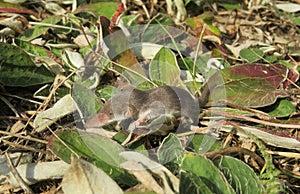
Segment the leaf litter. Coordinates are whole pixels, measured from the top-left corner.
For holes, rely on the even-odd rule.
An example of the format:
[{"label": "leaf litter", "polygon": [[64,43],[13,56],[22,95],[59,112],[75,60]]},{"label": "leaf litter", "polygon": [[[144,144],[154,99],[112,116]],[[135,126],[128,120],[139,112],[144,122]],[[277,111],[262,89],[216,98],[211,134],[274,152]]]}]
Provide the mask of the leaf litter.
[{"label": "leaf litter", "polygon": [[[183,4],[170,5],[170,1],[130,1],[123,7],[116,2],[80,3],[78,5],[67,2],[45,2],[44,6],[23,1],[18,4],[12,3],[1,3],[0,31],[2,47],[10,48],[14,47],[19,57],[13,51],[2,52],[0,60],[1,71],[6,73],[0,75],[1,86],[1,155],[25,152],[31,156],[29,165],[39,164],[53,168],[54,161],[60,159],[69,162],[72,156],[80,156],[83,160],[74,159],[64,179],[61,172],[48,178],[44,178],[16,186],[7,179],[1,179],[1,192],[22,192],[28,190],[26,184],[37,193],[71,192],[74,187],[93,190],[100,187],[107,192],[111,191],[108,185],[94,184],[95,179],[102,177],[117,192],[146,190],[147,191],[178,193],[199,192],[200,184],[208,192],[220,192],[219,188],[225,188],[231,192],[255,192],[238,184],[245,182],[244,177],[236,177],[232,183],[230,176],[235,176],[234,170],[223,172],[227,165],[239,165],[239,169],[253,176],[247,184],[255,184],[257,189],[275,193],[282,191],[293,193],[299,193],[299,102],[298,69],[300,50],[299,23],[295,22],[299,19],[298,4],[269,2],[256,3],[253,1],[228,4],[215,1],[208,3],[204,2],[190,1],[186,4],[187,16],[182,10]],[[137,69],[124,73],[123,66],[130,68],[141,59],[129,47],[125,36],[121,34],[120,40],[127,50],[114,58],[105,55],[102,38],[119,29],[116,25],[119,17],[131,24],[146,24],[150,23],[174,25],[179,23],[187,17],[187,24],[181,23],[186,32],[203,41],[199,51],[231,66],[212,73],[206,82],[197,82],[195,74],[202,74],[196,69],[190,74],[195,88],[186,87],[192,91],[201,92],[201,99],[204,110],[200,116],[200,125],[194,129],[195,137],[215,134],[223,148],[208,151],[203,156],[193,147],[182,147],[194,140],[183,134],[179,136],[175,158],[166,164],[154,163],[159,160],[146,151],[154,152],[158,148],[160,157],[168,157],[175,153],[163,146],[174,137],[160,137],[156,135],[146,135],[127,145],[127,149],[135,150],[131,154],[140,160],[133,160],[133,156],[119,166],[101,164],[108,150],[117,148],[115,142],[122,143],[128,134],[123,131],[102,130],[114,140],[99,138],[104,142],[101,149],[108,149],[103,152],[96,150],[98,145],[93,140],[98,138],[83,132],[78,136],[70,129],[73,138],[68,138],[68,129],[82,128],[82,118],[95,113],[90,110],[101,107],[101,101],[94,96],[104,97],[103,91],[113,93],[104,85],[125,88],[135,81],[142,80],[140,75],[148,78],[148,83],[142,83],[137,87],[148,88],[162,84],[153,79],[160,79],[154,72],[159,72],[163,77],[166,70],[162,65],[158,70],[153,64],[150,71],[143,74],[143,69]],[[90,95],[84,103],[73,102],[67,111],[60,113],[61,99],[70,98],[70,87],[75,82],[81,83],[80,88],[85,88],[78,95],[84,94]],[[166,50],[173,53],[171,58],[160,56],[160,62],[172,60],[178,70],[186,70],[189,65],[181,66],[174,59],[186,60],[177,49]],[[198,42],[172,33],[175,39],[187,44],[185,52],[197,50]],[[176,73],[176,81],[171,77],[166,77],[167,83],[183,85],[184,81]],[[204,179],[210,173],[222,178],[222,181],[208,183]],[[86,184],[81,185],[71,180],[74,172],[84,179]],[[200,163],[207,163],[213,171],[194,169]],[[92,70],[98,68],[99,72],[95,74],[82,71],[83,63]],[[47,61],[55,62],[59,67],[59,71],[49,68]],[[21,171],[18,176],[11,171],[19,184],[25,178]],[[160,170],[146,170],[149,162],[158,166]],[[212,152],[223,156],[216,159],[207,157]],[[97,89],[95,95],[87,94],[86,88]],[[105,25],[104,19],[97,20],[99,16],[113,19]],[[167,39],[162,36],[153,42],[159,44]],[[37,123],[41,124],[44,131],[36,132]],[[217,115],[221,115],[225,122],[219,124]],[[266,161],[263,167],[259,161],[257,155]],[[151,56],[156,56],[163,47],[159,47]],[[80,55],[85,58],[77,65],[77,60]],[[138,157],[137,149],[142,151],[144,157]],[[140,173],[132,171],[133,167],[142,169]],[[112,152],[112,160],[121,157]],[[19,58],[28,59],[29,63],[24,64]],[[36,93],[46,100],[35,99]],[[16,132],[15,127],[17,122],[22,123]],[[151,61],[146,61],[144,67],[151,65]],[[130,152],[122,152],[123,156],[129,156]],[[8,25],[7,21],[15,21],[13,25]],[[15,164],[17,171],[23,166]],[[120,73],[126,76],[120,81]],[[81,165],[80,169],[73,169],[77,165]],[[101,29],[104,34],[99,38]],[[101,64],[93,67],[94,62]],[[147,185],[147,181],[151,181],[151,186]],[[122,9],[127,10],[122,16]],[[123,179],[117,172],[122,172]],[[221,82],[216,78],[223,77]],[[173,11],[170,7],[177,7]],[[64,133],[58,129],[65,129]],[[206,171],[208,174],[200,175]]]}]

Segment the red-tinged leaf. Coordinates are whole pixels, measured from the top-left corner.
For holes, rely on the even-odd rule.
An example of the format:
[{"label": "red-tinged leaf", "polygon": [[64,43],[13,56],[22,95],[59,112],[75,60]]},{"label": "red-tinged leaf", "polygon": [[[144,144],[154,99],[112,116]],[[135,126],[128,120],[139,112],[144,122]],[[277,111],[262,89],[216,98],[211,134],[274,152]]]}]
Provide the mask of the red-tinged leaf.
[{"label": "red-tinged leaf", "polygon": [[111,25],[116,25],[117,23],[118,18],[119,18],[124,11],[124,7],[123,3],[120,2],[116,11],[113,16],[111,20]]},{"label": "red-tinged leaf", "polygon": [[295,69],[289,69],[288,73],[285,80],[283,84],[284,87],[286,87],[292,83],[294,83],[298,81],[299,77],[299,72]]},{"label": "red-tinged leaf", "polygon": [[214,102],[227,101],[238,105],[250,107],[260,107],[270,105],[274,103],[279,97],[286,97],[287,93],[283,90],[276,89],[268,82],[264,79],[260,78],[243,78],[227,82],[222,85],[216,87],[211,91],[209,103]]},{"label": "red-tinged leaf", "polygon": [[261,107],[269,105],[274,103],[279,97],[284,97],[288,94],[283,90],[278,89],[279,87],[286,79],[290,70],[286,66],[279,64],[272,64],[268,65],[260,64],[246,64],[244,65],[239,65],[224,69],[210,77],[206,84],[202,87],[203,95],[208,94],[209,92],[208,104],[213,105],[219,104],[223,101],[226,101],[243,106],[254,107]]},{"label": "red-tinged leaf", "polygon": [[228,80],[243,78],[262,78],[269,82],[274,88],[278,88],[281,82],[282,83],[283,82],[289,70],[288,68],[283,65],[279,64],[272,64],[268,65],[260,64],[254,64],[248,63],[250,64],[239,65],[231,67],[232,68],[224,69],[222,72],[223,77],[225,82]]},{"label": "red-tinged leaf", "polygon": [[0,12],[15,13],[23,13],[35,16],[36,17],[38,17],[38,14],[37,13],[23,7],[19,5],[13,4],[12,3],[0,2]]}]

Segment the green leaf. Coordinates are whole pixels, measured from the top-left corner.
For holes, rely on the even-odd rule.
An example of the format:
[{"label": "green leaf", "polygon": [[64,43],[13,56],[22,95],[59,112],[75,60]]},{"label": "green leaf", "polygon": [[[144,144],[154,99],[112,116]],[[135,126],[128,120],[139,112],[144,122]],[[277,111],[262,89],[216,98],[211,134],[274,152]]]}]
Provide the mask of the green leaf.
[{"label": "green leaf", "polygon": [[190,172],[186,172],[182,171],[180,173],[180,180],[179,193],[182,194],[213,194],[214,192],[203,182],[202,178]]},{"label": "green leaf", "polygon": [[150,24],[158,24],[168,26],[170,26],[174,25],[174,20],[168,15],[160,13],[158,13],[150,22]]},{"label": "green leaf", "polygon": [[217,138],[208,135],[196,134],[192,137],[192,138],[188,145],[188,149],[193,151],[193,152],[201,154],[202,153],[206,153],[204,152],[216,150],[222,147],[221,142],[216,139]]},{"label": "green leaf", "polygon": [[119,92],[118,89],[110,85],[108,85],[104,87],[99,90],[96,90],[97,95],[100,96],[100,97],[105,99],[106,101],[118,92]]},{"label": "green leaf", "polygon": [[38,45],[32,44],[28,42],[23,41],[18,39],[16,39],[15,42],[17,45],[31,54],[39,56],[52,57],[53,53],[49,50],[45,48]]},{"label": "green leaf", "polygon": [[152,60],[149,66],[149,71],[150,77],[153,81],[157,80],[167,85],[169,85],[176,86],[181,85],[182,82],[180,78],[180,70],[178,65],[177,62],[175,54],[169,49],[164,47],[162,47]]},{"label": "green leaf", "polygon": [[184,150],[182,145],[179,139],[172,133],[170,133],[163,141],[161,145],[159,146],[158,151],[158,158],[160,162],[160,163],[164,164],[173,161],[178,164],[181,162],[183,156]]},{"label": "green leaf", "polygon": [[234,189],[236,193],[264,193],[263,190],[263,186],[260,182],[259,178],[255,173],[252,168],[251,169],[248,165],[241,161],[235,158],[227,156],[220,158],[214,160],[214,164],[221,170],[227,179]]},{"label": "green leaf", "polygon": [[0,81],[3,85],[12,86],[20,86],[24,87],[33,85],[37,85],[47,83],[53,82],[55,75],[50,72],[47,68],[43,66],[37,67],[32,60],[30,56],[19,47],[12,45],[0,43],[0,70],[1,72],[0,77]]},{"label": "green leaf", "polygon": [[93,14],[97,19],[100,16],[104,16],[108,18],[111,18],[115,12],[118,6],[118,3],[116,2],[100,2],[98,3],[86,4],[79,7],[75,10],[74,14],[86,12],[87,13]]},{"label": "green leaf", "polygon": [[52,150],[56,155],[69,164],[71,161],[71,156],[75,154],[86,159],[87,161],[92,163],[101,169],[116,181],[123,184],[131,186],[137,184],[136,180],[133,176],[129,174],[123,169],[119,167],[119,164],[125,161],[119,154],[124,151],[124,148],[112,140],[100,135],[95,134],[91,134],[84,131],[72,130],[59,130],[55,132],[55,137],[54,135],[48,138],[48,148]]},{"label": "green leaf", "polygon": [[289,100],[285,99],[282,100],[281,99],[278,105],[275,109],[268,113],[271,115],[271,116],[280,118],[281,117],[286,117],[295,112],[296,112],[296,108],[294,106]]},{"label": "green leaf", "polygon": [[106,137],[99,135],[93,134],[89,134],[83,131],[79,131],[79,135],[82,140],[85,144],[92,152],[97,158],[96,159],[104,162],[114,167],[119,167],[119,165],[123,162],[126,160],[118,155],[122,152],[125,151],[123,147],[119,144]]},{"label": "green leaf", "polygon": [[51,28],[51,25],[53,25],[57,24],[61,20],[63,16],[52,16],[45,19],[41,22],[40,21],[40,25],[37,25],[30,29],[26,30],[24,35],[19,38],[24,41],[29,41],[38,37],[44,33]]},{"label": "green leaf", "polygon": [[294,24],[300,26],[300,17],[295,17],[291,19]]},{"label": "green leaf", "polygon": [[83,84],[85,83],[74,83],[73,85],[72,92],[72,96],[82,114],[84,118],[87,118],[96,113],[101,107],[101,103],[100,99],[98,99],[91,89],[90,89]]},{"label": "green leaf", "polygon": [[219,169],[209,160],[202,156],[198,155],[189,154],[185,154],[184,157],[183,161],[181,165],[182,169],[183,170],[191,172],[200,177],[207,187],[214,193],[218,193],[222,194],[226,193],[231,194],[235,193],[233,189],[228,182],[227,182],[225,177]]},{"label": "green leaf", "polygon": [[266,61],[269,63],[275,63],[278,59],[276,55],[267,55],[269,56],[265,56],[264,59]]},{"label": "green leaf", "polygon": [[238,10],[242,9],[242,6],[238,0],[237,2],[233,3],[235,2],[231,3],[221,3],[219,4],[225,8],[225,9],[230,10]]},{"label": "green leaf", "polygon": [[239,54],[240,54],[241,58],[245,59],[246,60],[249,62],[254,62],[259,60],[262,59],[263,55],[264,55],[263,51],[257,48],[249,48],[247,49],[242,49]]}]

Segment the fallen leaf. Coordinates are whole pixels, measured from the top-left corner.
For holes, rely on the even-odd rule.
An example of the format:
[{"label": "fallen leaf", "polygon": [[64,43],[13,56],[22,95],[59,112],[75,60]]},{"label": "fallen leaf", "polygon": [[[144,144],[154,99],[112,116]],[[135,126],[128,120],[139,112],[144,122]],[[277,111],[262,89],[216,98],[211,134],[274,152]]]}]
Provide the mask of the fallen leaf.
[{"label": "fallen leaf", "polygon": [[123,192],[119,185],[104,172],[92,164],[86,161],[79,159],[73,159],[73,160],[69,168],[66,172],[62,181],[62,188],[65,194],[79,194],[86,193],[84,194],[105,193],[122,194]]},{"label": "fallen leaf", "polygon": [[298,4],[292,3],[289,3],[285,4],[276,4],[276,6],[277,8],[289,13],[292,13],[300,11],[300,5]]},{"label": "fallen leaf", "polygon": [[53,107],[46,110],[42,112],[37,115],[34,121],[35,130],[38,132],[41,132],[61,118],[67,115],[72,113],[76,110],[75,103],[72,98],[71,95],[66,95],[58,101],[57,101]]},{"label": "fallen leaf", "polygon": [[[128,160],[128,161],[121,164],[121,166],[130,172],[131,172],[135,175],[137,175],[137,179],[142,180],[147,180],[140,176],[144,173],[140,173],[136,174],[136,171],[140,171],[141,170],[150,172],[161,178],[164,191],[164,193],[178,193],[179,189],[179,182],[178,178],[174,175],[167,168],[160,164],[139,153],[131,151],[121,152],[120,156],[123,157]],[[148,183],[146,182],[142,182],[147,185]],[[133,165],[135,164],[143,164],[141,165]],[[160,191],[159,187],[157,189]]]}]

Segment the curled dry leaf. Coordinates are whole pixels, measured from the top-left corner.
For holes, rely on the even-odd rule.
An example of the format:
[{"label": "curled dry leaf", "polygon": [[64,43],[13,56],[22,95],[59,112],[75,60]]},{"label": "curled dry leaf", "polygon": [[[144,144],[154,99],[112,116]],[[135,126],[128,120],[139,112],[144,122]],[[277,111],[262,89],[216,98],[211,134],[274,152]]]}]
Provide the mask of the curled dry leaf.
[{"label": "curled dry leaf", "polygon": [[25,28],[28,24],[28,20],[23,16],[18,14],[10,13],[1,13],[0,16],[0,25],[5,26],[9,28],[18,33],[23,34],[25,30]]}]

